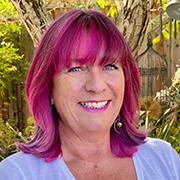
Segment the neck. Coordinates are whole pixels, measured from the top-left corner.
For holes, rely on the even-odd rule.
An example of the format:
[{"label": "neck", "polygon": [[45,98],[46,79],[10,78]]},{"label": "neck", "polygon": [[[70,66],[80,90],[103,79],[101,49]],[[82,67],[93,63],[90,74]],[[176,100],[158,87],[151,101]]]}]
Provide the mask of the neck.
[{"label": "neck", "polygon": [[94,162],[96,162],[103,159],[106,159],[113,156],[111,152],[110,143],[110,132],[100,132],[96,133],[88,132],[75,132],[71,130],[69,132],[65,127],[64,129],[63,124],[60,129],[60,135],[62,144],[61,145],[62,150],[63,154],[63,158],[65,161],[80,160]]}]

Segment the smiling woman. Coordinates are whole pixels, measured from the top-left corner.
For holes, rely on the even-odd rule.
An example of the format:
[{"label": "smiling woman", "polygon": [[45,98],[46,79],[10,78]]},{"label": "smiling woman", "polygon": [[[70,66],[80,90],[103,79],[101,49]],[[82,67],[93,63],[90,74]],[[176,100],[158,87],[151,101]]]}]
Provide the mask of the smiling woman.
[{"label": "smiling woman", "polygon": [[[55,118],[61,130],[61,125],[57,119],[63,120],[66,116],[74,118],[74,123],[85,117],[89,118],[90,114],[86,115],[84,110],[80,117],[75,116],[73,109],[78,112],[83,109],[76,104],[81,101],[108,101],[112,99],[107,113],[111,116],[109,121],[100,122],[110,126],[117,117],[119,115],[125,123],[120,132],[124,135],[120,137],[112,130],[110,134],[111,136],[112,152],[119,156],[131,156],[136,150],[136,145],[142,144],[145,138],[144,134],[139,132],[136,128],[138,104],[138,98],[140,86],[139,83],[139,74],[135,63],[132,57],[129,49],[123,37],[113,23],[104,15],[94,11],[82,11],[78,10],[66,14],[54,22],[44,36],[37,50],[27,78],[27,94],[34,117],[41,125],[42,133],[41,138],[44,137],[44,151],[42,152],[35,148],[37,152],[37,156],[44,158],[48,161],[57,157],[55,155],[60,149],[60,145],[50,151],[48,150],[52,143],[54,146],[53,137],[55,132],[53,128],[60,132],[56,124],[54,128],[54,121],[51,121],[50,106],[50,99],[53,98],[55,102],[55,109],[62,112]],[[92,125],[98,115],[94,115],[94,121],[88,119],[82,122],[87,126]],[[29,154],[33,148],[31,143],[21,147],[26,149]],[[111,65],[116,65],[119,70],[109,71],[104,71]],[[125,95],[124,92],[124,76],[126,81],[125,90]],[[82,88],[89,90],[83,94]],[[109,118],[105,112],[101,116]],[[102,87],[105,91],[100,93]],[[122,105],[122,99],[124,95],[124,102]],[[48,130],[50,134],[47,136],[46,134]],[[78,70],[82,72],[73,73]],[[63,111],[66,111],[66,115],[64,115]],[[109,91],[105,90],[108,86]],[[133,76],[129,75],[133,72]],[[85,84],[83,88],[82,82]],[[94,95],[91,91],[95,91]],[[75,100],[70,102],[70,99]],[[46,152],[48,155],[46,158]],[[64,106],[67,108],[62,108]],[[31,148],[29,149],[29,144]]]},{"label": "smiling woman", "polygon": [[139,130],[137,126],[139,114],[138,101],[140,89],[139,73],[137,66],[123,37],[114,24],[104,15],[95,11],[75,10],[65,14],[54,22],[52,24],[44,35],[37,49],[28,73],[26,83],[26,89],[27,97],[30,109],[34,118],[36,129],[34,136],[31,141],[24,143],[19,143],[18,148],[22,151],[4,160],[0,166],[0,179],[11,179],[12,175],[15,180],[21,179],[62,180],[83,179],[90,180],[94,179],[101,180],[111,179],[115,180],[122,179],[130,180],[139,179],[180,179],[180,160],[177,154],[168,143],[160,140],[147,138],[145,133]]}]

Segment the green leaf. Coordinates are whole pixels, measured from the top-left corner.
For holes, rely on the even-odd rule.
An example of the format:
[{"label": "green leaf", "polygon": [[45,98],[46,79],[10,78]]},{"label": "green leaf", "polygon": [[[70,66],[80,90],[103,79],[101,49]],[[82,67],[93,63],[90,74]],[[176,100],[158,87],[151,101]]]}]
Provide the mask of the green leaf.
[{"label": "green leaf", "polygon": [[162,31],[163,37],[167,40],[171,39],[170,38],[170,37],[169,33],[165,30]]},{"label": "green leaf", "polygon": [[111,6],[109,10],[107,15],[110,17],[115,18],[118,16],[118,12],[115,4],[111,4]]},{"label": "green leaf", "polygon": [[110,0],[98,0],[96,1],[98,5],[101,9],[105,9],[107,7],[111,5]]},{"label": "green leaf", "polygon": [[161,39],[160,36],[155,37],[152,41],[153,45],[158,44],[156,43],[160,42]]},{"label": "green leaf", "polygon": [[101,9],[104,9],[105,8],[105,4],[106,4],[105,0],[97,0],[97,3]]}]

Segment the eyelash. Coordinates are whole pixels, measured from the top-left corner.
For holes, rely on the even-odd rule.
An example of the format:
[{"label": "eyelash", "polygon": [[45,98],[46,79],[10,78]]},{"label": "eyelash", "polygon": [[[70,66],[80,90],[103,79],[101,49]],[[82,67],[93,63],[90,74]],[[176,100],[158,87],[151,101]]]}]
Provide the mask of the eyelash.
[{"label": "eyelash", "polygon": [[[72,67],[72,68],[67,71],[69,72],[79,72],[83,71],[83,67],[76,66],[78,67]],[[78,70],[77,71],[77,69],[78,69]]]},{"label": "eyelash", "polygon": [[[104,66],[105,70],[111,70],[109,71],[117,70],[119,68],[114,64],[107,64],[106,66],[105,64],[105,68]],[[105,69],[108,67],[110,67],[110,69]]]},{"label": "eyelash", "polygon": [[[108,64],[104,66],[103,70],[114,71],[112,70],[116,70],[119,68],[114,64]],[[73,67],[68,70],[68,72],[80,72],[85,70],[85,68],[84,67],[76,66],[78,67]]]}]

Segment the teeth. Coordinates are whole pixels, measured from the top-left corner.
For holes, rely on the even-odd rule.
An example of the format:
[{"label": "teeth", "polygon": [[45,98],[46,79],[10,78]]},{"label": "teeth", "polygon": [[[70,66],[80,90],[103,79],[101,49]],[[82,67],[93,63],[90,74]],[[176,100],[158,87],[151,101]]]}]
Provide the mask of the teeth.
[{"label": "teeth", "polygon": [[91,102],[93,103],[89,102],[84,102],[80,103],[82,106],[90,108],[102,108],[106,105],[108,101],[104,101],[102,102]]}]

